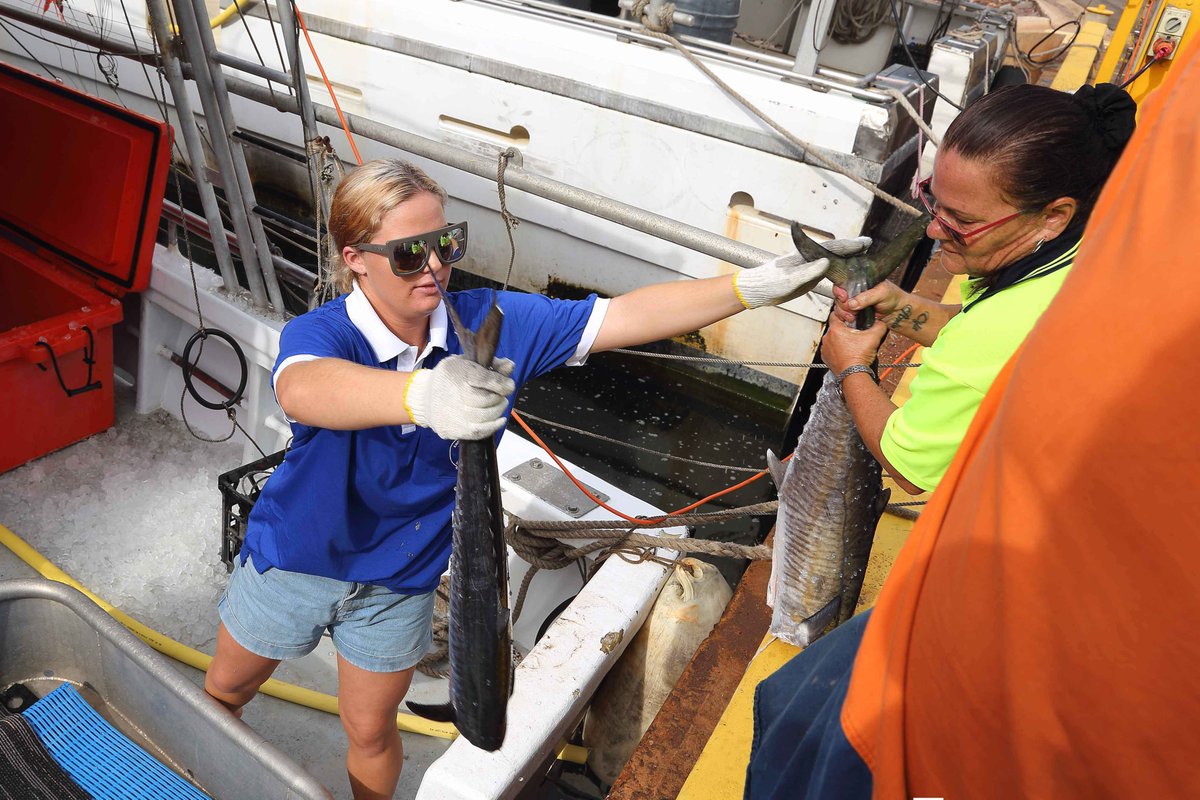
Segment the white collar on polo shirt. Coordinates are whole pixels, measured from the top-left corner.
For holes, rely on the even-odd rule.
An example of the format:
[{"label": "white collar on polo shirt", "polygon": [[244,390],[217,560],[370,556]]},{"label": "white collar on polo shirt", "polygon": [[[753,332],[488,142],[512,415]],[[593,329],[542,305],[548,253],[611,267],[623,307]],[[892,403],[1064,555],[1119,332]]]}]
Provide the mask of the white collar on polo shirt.
[{"label": "white collar on polo shirt", "polygon": [[429,340],[423,352],[418,355],[415,351],[415,346],[405,342],[390,331],[380,318],[365,294],[355,281],[353,290],[346,300],[346,308],[349,319],[367,340],[381,364],[402,355],[407,357],[399,360],[398,369],[409,372],[417,362],[424,359],[434,347],[446,348],[448,320],[444,302],[439,303],[430,318]]}]

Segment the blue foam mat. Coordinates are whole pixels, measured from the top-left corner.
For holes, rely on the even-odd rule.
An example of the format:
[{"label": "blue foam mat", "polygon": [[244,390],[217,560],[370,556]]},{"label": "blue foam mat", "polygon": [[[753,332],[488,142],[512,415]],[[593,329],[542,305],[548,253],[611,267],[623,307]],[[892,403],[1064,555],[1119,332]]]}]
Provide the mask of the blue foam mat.
[{"label": "blue foam mat", "polygon": [[64,684],[22,712],[53,757],[76,782],[97,800],[212,800],[114,728],[95,711],[71,685]]}]

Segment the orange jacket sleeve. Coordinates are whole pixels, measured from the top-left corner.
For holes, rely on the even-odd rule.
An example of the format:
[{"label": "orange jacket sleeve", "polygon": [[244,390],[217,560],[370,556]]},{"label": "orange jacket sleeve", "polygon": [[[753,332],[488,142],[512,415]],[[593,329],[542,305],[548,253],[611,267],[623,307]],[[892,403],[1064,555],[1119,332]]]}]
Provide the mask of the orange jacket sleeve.
[{"label": "orange jacket sleeve", "polygon": [[1200,541],[1196,502],[1200,497],[1200,168],[1200,61],[1193,46],[1180,55],[1163,84],[1144,104],[1139,128],[1100,198],[1073,273],[1021,349],[994,383],[949,471],[931,500],[883,589],[859,651],[841,719],[846,736],[872,771],[876,798],[1111,798],[1200,796],[1200,695],[1193,684],[1200,658]]}]

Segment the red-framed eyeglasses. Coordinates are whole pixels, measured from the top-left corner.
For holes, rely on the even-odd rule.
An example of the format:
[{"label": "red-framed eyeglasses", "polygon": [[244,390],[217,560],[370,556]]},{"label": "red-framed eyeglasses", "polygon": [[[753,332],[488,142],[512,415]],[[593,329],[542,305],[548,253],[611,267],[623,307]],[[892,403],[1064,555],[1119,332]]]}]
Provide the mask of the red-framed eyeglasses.
[{"label": "red-framed eyeglasses", "polygon": [[1021,215],[1026,212],[1020,211],[995,221],[969,231],[962,231],[956,228],[935,212],[937,202],[931,191],[930,186],[932,175],[917,184],[917,194],[928,213],[939,223],[952,241],[961,246],[965,246],[967,238],[973,237],[992,229]]}]

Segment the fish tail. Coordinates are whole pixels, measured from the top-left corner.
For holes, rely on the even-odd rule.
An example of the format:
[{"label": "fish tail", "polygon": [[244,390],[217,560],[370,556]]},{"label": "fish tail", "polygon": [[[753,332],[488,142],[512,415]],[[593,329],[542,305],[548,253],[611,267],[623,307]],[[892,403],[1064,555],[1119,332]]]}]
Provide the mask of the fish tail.
[{"label": "fish tail", "polygon": [[890,488],[884,488],[881,492],[876,501],[874,510],[876,526],[886,510],[890,500],[892,492]]},{"label": "fish tail", "polygon": [[451,703],[433,705],[406,701],[407,707],[415,714],[426,719],[437,722],[457,724],[455,709]]},{"label": "fish tail", "polygon": [[[881,282],[897,268],[908,260],[913,250],[923,237],[931,218],[924,214],[911,222],[898,234],[869,256],[858,256],[851,258],[831,258],[831,265],[825,276],[835,285],[846,288],[851,275],[851,268],[857,258],[865,267],[864,279],[866,284],[863,289],[871,287]],[[795,225],[792,233],[795,238]]]},{"label": "fish tail", "polygon": [[504,314],[498,303],[497,296],[493,292],[493,301],[484,320],[474,334],[474,349],[473,360],[486,367],[491,367],[498,344]]},{"label": "fish tail", "polygon": [[793,221],[791,227],[791,234],[793,243],[797,250],[805,259],[811,261],[824,258],[829,259],[831,264],[844,260],[841,256],[833,253],[825,248],[806,234],[798,222]]}]

